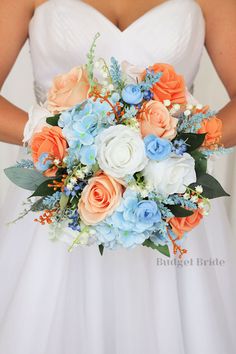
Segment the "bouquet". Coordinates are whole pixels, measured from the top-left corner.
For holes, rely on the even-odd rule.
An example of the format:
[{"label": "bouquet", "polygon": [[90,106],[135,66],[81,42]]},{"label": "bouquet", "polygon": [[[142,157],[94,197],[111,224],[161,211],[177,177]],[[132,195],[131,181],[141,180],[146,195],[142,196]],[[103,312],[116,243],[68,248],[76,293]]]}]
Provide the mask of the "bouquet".
[{"label": "bouquet", "polygon": [[29,120],[25,127],[24,140],[30,157],[5,170],[6,176],[17,185],[33,192],[28,199],[28,206],[21,217],[30,211],[38,213],[35,221],[43,225],[48,224],[50,239],[68,242],[70,251],[76,246],[97,244],[102,255],[104,249],[131,248],[142,245],[157,250],[169,257],[171,252],[182,257],[187,251],[183,246],[183,242],[188,232],[198,225],[210,209],[210,199],[228,195],[215,178],[208,173],[208,159],[214,154],[226,151],[221,143],[222,122],[210,108],[198,103],[187,91],[183,77],[177,74],[170,64],[156,63],[146,68],[137,67],[125,61],[120,64],[113,56],[108,64],[103,58],[95,59],[96,35],[88,54],[86,64],[74,68],[68,73],[56,76],[47,94],[47,100],[39,105],[32,106],[29,115]]}]

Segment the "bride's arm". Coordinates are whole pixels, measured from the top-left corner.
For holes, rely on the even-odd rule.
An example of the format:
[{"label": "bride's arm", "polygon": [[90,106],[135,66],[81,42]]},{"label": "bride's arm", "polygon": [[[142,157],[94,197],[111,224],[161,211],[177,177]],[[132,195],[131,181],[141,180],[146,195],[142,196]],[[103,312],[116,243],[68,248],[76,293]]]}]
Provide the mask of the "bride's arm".
[{"label": "bride's arm", "polygon": [[[28,24],[34,10],[34,2],[31,0],[0,0],[0,41],[1,45],[0,64],[0,91],[18,55],[28,36]],[[17,107],[0,95],[0,141],[21,145],[22,143],[23,129],[28,117],[26,112]],[[24,82],[22,82],[22,90],[24,90]]]},{"label": "bride's arm", "polygon": [[199,3],[202,8],[206,21],[206,48],[217,72],[225,87],[230,97],[230,102],[220,110],[218,117],[223,120],[223,143],[228,147],[236,145],[236,0],[199,0]]}]

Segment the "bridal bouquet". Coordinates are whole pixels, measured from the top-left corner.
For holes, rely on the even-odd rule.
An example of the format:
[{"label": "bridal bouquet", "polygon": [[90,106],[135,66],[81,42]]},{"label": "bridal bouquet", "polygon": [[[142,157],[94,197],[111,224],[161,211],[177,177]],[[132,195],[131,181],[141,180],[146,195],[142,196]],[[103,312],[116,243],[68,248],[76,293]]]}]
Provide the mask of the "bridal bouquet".
[{"label": "bridal bouquet", "polygon": [[172,65],[155,63],[147,68],[137,67],[127,62],[118,63],[114,57],[109,63],[102,59],[95,60],[95,52],[96,36],[88,54],[88,59],[85,65],[73,68],[69,73],[55,77],[44,104],[33,106],[29,114],[30,118],[25,128],[24,141],[27,145],[31,159],[19,161],[16,166],[5,169],[6,175],[18,186],[32,191],[29,201],[28,211],[37,212],[36,222],[49,225],[51,238],[62,240],[70,244],[70,251],[74,246],[97,244],[102,255],[103,248],[114,249],[119,247],[130,248],[140,245],[151,247],[170,257],[170,249],[181,257],[187,251],[183,247],[183,241],[189,231],[198,225],[204,216],[208,214],[210,206],[210,199],[227,195],[218,182],[208,172],[207,166],[209,155],[225,151],[221,143],[222,121],[208,108],[197,103],[186,90],[184,78],[176,73]]}]

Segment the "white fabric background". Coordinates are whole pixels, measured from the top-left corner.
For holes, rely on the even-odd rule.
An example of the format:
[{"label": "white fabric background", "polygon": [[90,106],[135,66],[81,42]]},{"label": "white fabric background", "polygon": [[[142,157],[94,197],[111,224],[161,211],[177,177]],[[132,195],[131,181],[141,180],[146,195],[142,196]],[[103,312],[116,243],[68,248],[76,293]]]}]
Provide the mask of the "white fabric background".
[{"label": "white fabric background", "polygon": [[[23,109],[27,110],[34,100],[33,87],[33,78],[28,43],[25,44],[2,90],[2,95]],[[212,65],[206,52],[204,51],[198,75],[195,82],[195,89],[194,93],[196,97],[201,103],[210,105],[212,109],[218,109],[228,102],[228,98],[227,94]],[[236,236],[236,218],[234,218],[236,210],[236,151],[227,157],[220,158],[215,165],[215,174],[227,191],[231,194],[231,198],[225,198],[228,214]],[[4,202],[7,192],[8,182],[3,172],[3,168],[15,163],[19,148],[11,145],[0,143],[0,207]]]}]

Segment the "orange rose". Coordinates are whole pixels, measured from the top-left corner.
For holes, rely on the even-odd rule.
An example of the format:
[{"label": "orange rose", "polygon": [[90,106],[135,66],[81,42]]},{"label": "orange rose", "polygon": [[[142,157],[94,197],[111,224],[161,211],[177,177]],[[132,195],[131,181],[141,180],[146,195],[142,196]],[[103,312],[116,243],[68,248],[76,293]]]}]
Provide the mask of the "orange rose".
[{"label": "orange rose", "polygon": [[159,81],[153,86],[152,91],[154,95],[154,99],[162,102],[165,100],[169,100],[173,103],[180,104],[184,104],[188,101],[186,99],[186,95],[185,82],[183,76],[179,75],[175,72],[174,67],[168,64],[157,63],[148,68],[156,73],[159,72],[163,73]]},{"label": "orange rose", "polygon": [[173,231],[180,240],[183,236],[185,232],[189,232],[190,231],[198,225],[203,217],[202,210],[200,209],[196,209],[198,210],[194,210],[193,214],[189,216],[185,217],[174,217],[170,219],[169,218],[169,223],[171,226]]},{"label": "orange rose", "polygon": [[[41,132],[35,133],[32,138],[31,144],[32,156],[34,164],[38,162],[40,157],[42,153],[47,153],[50,160],[58,159],[61,161],[66,154],[67,144],[66,140],[62,134],[62,129],[58,127],[52,126],[54,127],[44,127]],[[44,173],[46,176],[54,176],[58,168],[54,167],[48,170]]]},{"label": "orange rose", "polygon": [[65,74],[59,75],[54,78],[52,87],[50,89],[47,96],[47,109],[54,114],[56,114],[69,108],[75,105],[80,103],[88,97],[88,92],[90,87],[86,70],[82,67],[75,67],[69,72]]},{"label": "orange rose", "polygon": [[123,191],[123,187],[118,181],[111,177],[103,173],[99,175],[91,178],[81,194],[81,198],[79,202],[78,207],[79,214],[83,222],[87,225],[92,225],[97,223],[103,220],[115,210],[120,203]]},{"label": "orange rose", "polygon": [[169,111],[167,109],[161,102],[151,100],[143,104],[141,111],[138,117],[138,120],[140,124],[141,133],[143,137],[144,137],[150,134],[154,134],[159,137],[168,139],[172,140],[176,134],[176,128],[178,120],[170,115]]},{"label": "orange rose", "polygon": [[201,123],[201,127],[198,131],[199,134],[203,134],[206,133],[205,139],[203,145],[205,147],[214,147],[215,144],[219,144],[220,140],[222,136],[222,120],[214,116],[208,119],[203,119]]}]

